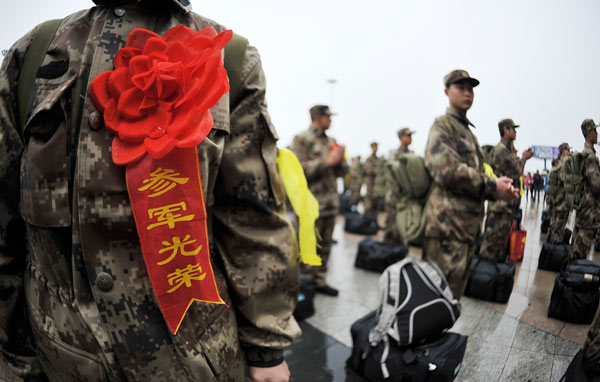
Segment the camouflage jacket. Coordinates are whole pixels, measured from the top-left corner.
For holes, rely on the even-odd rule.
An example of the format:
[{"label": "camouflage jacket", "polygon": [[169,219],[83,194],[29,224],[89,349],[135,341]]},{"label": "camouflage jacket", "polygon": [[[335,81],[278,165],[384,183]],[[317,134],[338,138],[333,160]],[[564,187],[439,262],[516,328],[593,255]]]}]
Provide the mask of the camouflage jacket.
[{"label": "camouflage jacket", "polygon": [[546,189],[546,199],[548,206],[552,209],[555,203],[555,196],[557,188],[557,184],[559,179],[559,173],[556,166],[550,172],[548,176],[548,181]]},{"label": "camouflage jacket", "polygon": [[[499,177],[504,176],[511,178],[513,182],[513,186],[518,188],[520,183],[520,177],[524,168],[524,162],[517,157],[514,147],[512,143],[503,139],[492,149],[490,156],[490,164],[494,170],[495,175]],[[488,206],[488,210],[497,213],[511,213],[515,212],[519,204],[519,200],[518,199],[510,201],[499,200],[490,202]]]},{"label": "camouflage jacket", "polygon": [[4,59],[0,73],[0,281],[0,345],[4,359],[20,376],[33,376],[42,368],[51,381],[248,381],[247,365],[264,366],[280,363],[284,349],[301,333],[291,314],[298,296],[298,273],[297,246],[284,210],[284,193],[277,167],[276,133],[270,121],[265,102],[265,80],[258,53],[254,47],[246,48],[239,97],[231,111],[227,94],[211,110],[215,125],[206,139],[197,147],[207,211],[210,249],[218,289],[228,306],[196,302],[191,305],[176,336],[169,331],[155,300],[140,247],[125,182],[125,168],[114,165],[111,158],[112,135],[104,128],[87,90],[90,80],[100,73],[113,69],[113,57],[134,27],[148,28],[162,35],[176,24],[184,24],[196,30],[210,26],[222,32],[225,28],[199,15],[174,8],[156,10],[135,4],[98,6],[64,18],[41,66],[53,70],[38,71],[28,115],[23,131],[17,126],[17,78],[35,29],[15,43]]},{"label": "camouflage jacket", "polygon": [[405,153],[410,153],[411,151],[408,147],[401,145],[399,148],[393,151],[390,157],[391,160],[398,160],[401,155]]},{"label": "camouflage jacket", "polygon": [[364,182],[365,176],[365,169],[363,163],[359,162],[355,162],[350,168],[349,173],[350,171],[350,179],[349,188],[356,190],[361,190],[360,189]]},{"label": "camouflage jacket", "polygon": [[309,129],[295,136],[292,145],[292,149],[301,163],[311,191],[319,202],[320,216],[331,216],[337,214],[339,201],[338,196],[337,177],[343,177],[350,170],[345,160],[334,166],[329,166],[327,158],[329,152],[330,146],[336,142],[334,138],[330,137],[311,126]]},{"label": "camouflage jacket", "polygon": [[576,221],[578,225],[584,226],[588,228],[592,227],[596,228],[600,226],[600,164],[594,146],[586,142],[582,153],[584,157],[584,188],[582,205],[577,211]]},{"label": "camouflage jacket", "polygon": [[379,162],[380,160],[375,154],[371,154],[365,161],[364,166],[364,170],[365,176],[371,180],[373,182],[374,182],[377,175]]},{"label": "camouflage jacket", "polygon": [[559,163],[553,171],[556,171],[557,176],[555,184],[552,185],[552,193],[553,207],[553,211],[566,212],[570,212],[570,211],[567,205],[567,198],[566,189],[564,185],[562,166],[564,158],[559,161]]},{"label": "camouflage jacket", "polygon": [[496,185],[494,180],[489,178],[484,174],[483,163],[483,155],[477,139],[470,129],[471,122],[452,108],[448,108],[445,116],[438,117],[434,122],[430,130],[425,152],[425,164],[433,180],[433,188],[426,207],[426,227],[425,236],[445,240],[449,240],[473,243],[479,233],[484,211],[484,199],[496,199]]}]

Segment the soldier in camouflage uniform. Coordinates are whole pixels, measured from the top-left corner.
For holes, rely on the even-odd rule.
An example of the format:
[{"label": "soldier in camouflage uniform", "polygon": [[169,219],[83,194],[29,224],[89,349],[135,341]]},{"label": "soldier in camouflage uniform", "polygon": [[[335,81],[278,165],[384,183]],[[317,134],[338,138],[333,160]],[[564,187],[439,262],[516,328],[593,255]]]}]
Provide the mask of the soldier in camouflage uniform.
[{"label": "soldier in camouflage uniform", "polygon": [[169,330],[157,305],[143,258],[125,182],[125,168],[114,165],[111,156],[112,135],[104,128],[102,118],[88,95],[89,80],[113,68],[113,59],[134,27],[150,29],[161,35],[179,23],[196,30],[211,26],[220,32],[226,28],[194,13],[174,0],[146,1],[142,3],[96,0],[98,6],[72,14],[63,19],[37,74],[26,123],[20,130],[16,102],[17,84],[24,57],[38,28],[16,42],[4,59],[0,73],[0,247],[0,345],[4,361],[25,380],[75,381],[288,381],[289,372],[283,358],[283,351],[301,332],[292,315],[298,294],[298,273],[297,244],[285,214],[285,196],[277,166],[276,132],[270,121],[265,102],[265,79],[257,50],[249,45],[245,51],[239,95],[230,111],[229,96],[225,96],[210,110],[214,120],[212,131],[197,148],[206,203],[210,249],[217,286],[227,305],[193,302],[175,336]]},{"label": "soldier in camouflage uniform", "polygon": [[585,138],[584,150],[582,151],[583,159],[583,196],[582,203],[577,210],[575,228],[573,236],[573,244],[570,249],[569,254],[569,264],[576,260],[586,258],[595,241],[597,229],[600,227],[600,164],[594,146],[597,142],[598,135],[596,130],[597,126],[592,119],[585,119],[581,126],[581,130]]},{"label": "soldier in camouflage uniform", "polygon": [[548,176],[548,181],[546,191],[546,201],[550,215],[551,217],[552,213],[554,204],[554,196],[557,185],[559,175],[557,170],[559,162],[559,159],[552,159],[552,168]]},{"label": "soldier in camouflage uniform", "polygon": [[445,115],[437,118],[430,130],[425,152],[425,164],[432,178],[433,186],[426,208],[426,222],[423,257],[436,263],[444,274],[455,297],[460,300],[469,277],[471,263],[475,248],[475,241],[480,229],[483,216],[485,199],[502,199],[509,200],[518,198],[518,190],[512,186],[512,180],[504,176],[494,180],[484,174],[482,151],[476,137],[468,126],[474,126],[465,116],[473,101],[473,87],[478,85],[479,81],[469,76],[468,72],[461,70],[454,70],[444,77],[445,93],[448,97],[450,105]]},{"label": "soldier in camouflage uniform", "polygon": [[[484,236],[481,248],[480,253],[498,261],[504,261],[510,233],[510,229],[516,213],[519,207],[519,199],[507,201],[502,200],[494,201],[490,201],[488,204]],[[517,157],[513,142],[516,138],[516,129],[520,125],[516,125],[512,119],[504,119],[498,123],[501,140],[493,149],[490,154],[490,163],[496,176],[504,176],[508,177],[512,180],[513,184],[518,185],[526,162],[533,154],[533,150],[529,148],[523,152],[521,160]]]},{"label": "soldier in camouflage uniform", "polygon": [[361,198],[361,190],[364,180],[364,169],[363,164],[361,161],[361,156],[357,156],[352,159],[352,165],[350,169],[350,180],[349,184],[350,196],[350,204],[353,206],[358,206]]},{"label": "soldier in camouflage uniform", "polygon": [[548,241],[552,243],[562,243],[563,241],[565,228],[567,223],[570,211],[567,205],[566,190],[561,175],[563,159],[570,153],[570,146],[566,143],[562,143],[559,147],[559,151],[560,155],[559,162],[555,169],[556,173],[555,183],[552,184],[552,211],[550,228],[550,232],[548,236]]},{"label": "soldier in camouflage uniform", "polygon": [[[390,186],[386,186],[385,202],[386,221],[385,222],[384,237],[386,241],[394,243],[403,243],[403,238],[401,238],[397,228],[396,227],[397,199]],[[408,148],[412,142],[412,135],[416,132],[407,127],[405,127],[398,130],[397,134],[401,144],[399,148],[392,152],[390,156],[390,160],[397,160],[402,154],[413,152]],[[386,185],[392,180],[386,179]]]},{"label": "soldier in camouflage uniform", "polygon": [[365,205],[365,215],[373,217],[377,216],[379,200],[375,192],[375,188],[380,159],[377,155],[378,145],[376,142],[372,142],[371,145],[372,154],[367,158],[364,164],[364,168],[366,189],[366,193],[364,207]]},{"label": "soldier in camouflage uniform", "polygon": [[337,177],[343,177],[348,171],[348,165],[344,159],[345,147],[337,144],[335,139],[325,134],[330,126],[332,113],[327,105],[315,105],[309,110],[312,122],[309,129],[295,136],[292,145],[292,149],[297,156],[304,170],[309,187],[319,203],[319,217],[315,224],[320,236],[318,253],[322,259],[323,265],[319,267],[303,266],[303,272],[315,279],[318,292],[337,297],[338,291],[326,283],[327,263],[332,243],[332,236],[339,204],[337,186]]}]

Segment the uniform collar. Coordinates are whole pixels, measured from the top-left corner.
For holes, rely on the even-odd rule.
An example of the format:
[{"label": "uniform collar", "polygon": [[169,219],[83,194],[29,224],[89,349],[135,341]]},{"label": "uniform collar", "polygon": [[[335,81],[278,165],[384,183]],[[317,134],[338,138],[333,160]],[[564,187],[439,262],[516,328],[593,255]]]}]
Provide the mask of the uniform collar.
[{"label": "uniform collar", "polygon": [[514,148],[514,142],[508,140],[503,137],[501,139],[501,143],[505,146],[512,152]]},{"label": "uniform collar", "polygon": [[190,0],[93,0],[95,4],[100,5],[110,5],[135,4],[150,5],[154,3],[158,5],[163,5],[168,2],[187,13],[191,11],[192,7]]},{"label": "uniform collar", "polygon": [[322,132],[317,128],[312,125],[309,128],[309,129],[315,136],[320,137],[327,137],[327,135],[325,131]]},{"label": "uniform collar", "polygon": [[585,148],[592,150],[592,152],[596,153],[596,151],[594,145],[587,142],[585,142],[584,147]]},{"label": "uniform collar", "polygon": [[453,108],[452,107],[448,107],[446,111],[446,115],[448,115],[454,117],[467,126],[471,126],[475,129],[475,126],[468,118],[457,111]]}]

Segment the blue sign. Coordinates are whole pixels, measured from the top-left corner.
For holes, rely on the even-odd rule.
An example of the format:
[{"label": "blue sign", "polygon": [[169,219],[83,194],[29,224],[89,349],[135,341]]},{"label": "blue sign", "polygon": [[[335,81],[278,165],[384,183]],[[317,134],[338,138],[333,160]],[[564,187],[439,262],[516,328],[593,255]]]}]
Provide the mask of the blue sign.
[{"label": "blue sign", "polygon": [[558,147],[548,146],[532,146],[532,148],[534,152],[534,157],[540,159],[553,159],[558,157],[559,156]]}]

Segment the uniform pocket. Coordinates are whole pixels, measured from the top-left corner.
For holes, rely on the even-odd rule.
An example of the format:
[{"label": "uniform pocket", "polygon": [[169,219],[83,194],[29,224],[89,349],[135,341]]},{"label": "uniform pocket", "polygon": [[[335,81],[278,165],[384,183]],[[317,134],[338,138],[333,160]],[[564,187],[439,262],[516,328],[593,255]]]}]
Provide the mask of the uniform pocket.
[{"label": "uniform pocket", "polygon": [[261,153],[267,169],[269,177],[269,183],[273,197],[277,206],[281,206],[285,201],[285,192],[282,180],[277,165],[277,157],[278,153],[277,142],[279,138],[268,113],[265,109],[261,109],[261,118],[267,129],[266,130],[261,149]]}]

